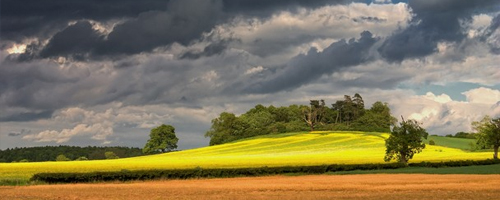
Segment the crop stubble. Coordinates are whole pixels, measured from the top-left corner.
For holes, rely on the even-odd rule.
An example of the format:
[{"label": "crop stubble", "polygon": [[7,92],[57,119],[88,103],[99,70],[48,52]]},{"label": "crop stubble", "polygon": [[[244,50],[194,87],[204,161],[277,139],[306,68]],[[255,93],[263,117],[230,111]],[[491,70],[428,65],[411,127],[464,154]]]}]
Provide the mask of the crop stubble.
[{"label": "crop stubble", "polygon": [[493,199],[497,199],[500,195],[500,175],[435,175],[415,174],[411,175],[405,174],[371,174],[369,175],[319,175],[297,176],[277,176],[242,178],[210,179],[150,181],[142,182],[86,184],[44,185],[12,187],[4,186],[0,188],[0,199],[365,199]]}]

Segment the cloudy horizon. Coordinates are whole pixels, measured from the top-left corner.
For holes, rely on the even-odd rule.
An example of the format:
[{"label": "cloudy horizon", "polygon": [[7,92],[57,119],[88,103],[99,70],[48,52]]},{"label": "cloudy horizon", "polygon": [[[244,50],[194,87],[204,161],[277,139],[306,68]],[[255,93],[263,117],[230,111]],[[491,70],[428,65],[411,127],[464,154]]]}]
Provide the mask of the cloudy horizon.
[{"label": "cloudy horizon", "polygon": [[328,105],[348,95],[361,94],[367,107],[376,101],[388,102],[394,116],[402,116],[420,121],[430,134],[444,135],[471,130],[470,124],[486,115],[500,118],[500,0],[416,0],[402,1],[380,0],[367,1],[355,0],[272,0],[147,0],[69,1],[4,0],[0,6],[0,149],[19,147],[57,145],[97,146],[101,145],[143,147],[149,136],[149,129],[164,123],[173,125],[179,138],[179,150],[207,146],[209,139],[203,137],[211,124],[211,120],[224,111],[241,114],[258,104],[280,106],[295,104],[308,104],[310,99],[324,99]]}]

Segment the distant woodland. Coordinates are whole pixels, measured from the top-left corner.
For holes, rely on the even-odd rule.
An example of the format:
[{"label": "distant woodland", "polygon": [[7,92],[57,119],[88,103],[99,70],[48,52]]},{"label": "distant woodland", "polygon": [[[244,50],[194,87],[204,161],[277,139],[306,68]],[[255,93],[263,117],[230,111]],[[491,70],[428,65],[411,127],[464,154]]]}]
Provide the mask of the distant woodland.
[{"label": "distant woodland", "polygon": [[390,132],[390,125],[397,120],[392,117],[388,104],[378,101],[373,104],[369,109],[365,108],[364,99],[357,93],[352,97],[344,94],[344,98],[330,105],[326,105],[325,100],[311,100],[309,105],[292,105],[285,107],[280,107],[257,105],[242,115],[238,116],[232,113],[226,112],[221,113],[218,117],[212,120],[212,125],[209,131],[206,132],[205,137],[210,137],[210,145],[222,144],[244,138],[267,134],[291,132],[322,130],[366,131],[377,132]]},{"label": "distant woodland", "polygon": [[33,147],[13,148],[9,148],[5,150],[0,150],[0,162],[28,162],[51,161],[84,160],[97,160],[132,157],[143,155],[142,149],[138,148],[122,147],[102,147],[90,146],[86,147],[64,146],[47,146],[43,147]]}]

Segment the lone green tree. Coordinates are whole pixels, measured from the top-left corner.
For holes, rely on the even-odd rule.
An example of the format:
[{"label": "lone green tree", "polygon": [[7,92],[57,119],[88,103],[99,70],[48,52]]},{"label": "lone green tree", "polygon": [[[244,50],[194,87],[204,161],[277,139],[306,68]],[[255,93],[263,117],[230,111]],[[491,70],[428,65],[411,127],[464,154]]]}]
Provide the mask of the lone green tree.
[{"label": "lone green tree", "polygon": [[428,135],[427,131],[419,125],[419,123],[415,120],[409,120],[405,121],[403,117],[399,125],[394,125],[389,138],[385,140],[386,144],[386,152],[384,160],[388,162],[396,158],[399,162],[406,164],[416,154],[421,152],[425,148],[425,144],[422,138],[427,139]]},{"label": "lone green tree", "polygon": [[477,141],[479,145],[484,145],[487,147],[493,147],[494,151],[493,157],[494,159],[498,159],[498,150],[500,146],[500,118],[493,119],[489,116],[485,116],[481,121],[478,121],[472,122],[473,129],[477,131],[476,136],[478,140],[479,141]]},{"label": "lone green tree", "polygon": [[175,133],[175,129],[173,126],[169,125],[162,124],[162,125],[155,128],[151,130],[150,134],[150,138],[145,145],[143,149],[143,153],[146,154],[150,154],[158,152],[162,152],[162,153],[170,151],[177,148],[177,143],[179,139],[176,137]]}]

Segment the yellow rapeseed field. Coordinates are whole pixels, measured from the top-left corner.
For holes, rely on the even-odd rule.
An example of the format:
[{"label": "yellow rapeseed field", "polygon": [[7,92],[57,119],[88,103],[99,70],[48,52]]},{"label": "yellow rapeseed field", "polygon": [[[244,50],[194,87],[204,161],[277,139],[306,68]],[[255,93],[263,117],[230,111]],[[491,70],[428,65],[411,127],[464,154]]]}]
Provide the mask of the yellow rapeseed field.
[{"label": "yellow rapeseed field", "polygon": [[[182,169],[199,167],[204,168],[232,168],[274,166],[285,166],[335,164],[383,163],[385,150],[384,141],[389,135],[384,133],[345,132],[312,132],[308,133],[294,133],[264,136],[246,140],[220,145],[157,155],[111,160],[54,162],[12,163],[0,163],[0,179],[18,179],[25,180],[30,178],[33,174],[43,172],[79,172],[110,171],[152,169]],[[428,146],[422,153],[416,155],[410,162],[433,161],[464,160],[470,159],[475,160],[491,158],[491,152],[468,152],[463,150],[441,146]]]}]

